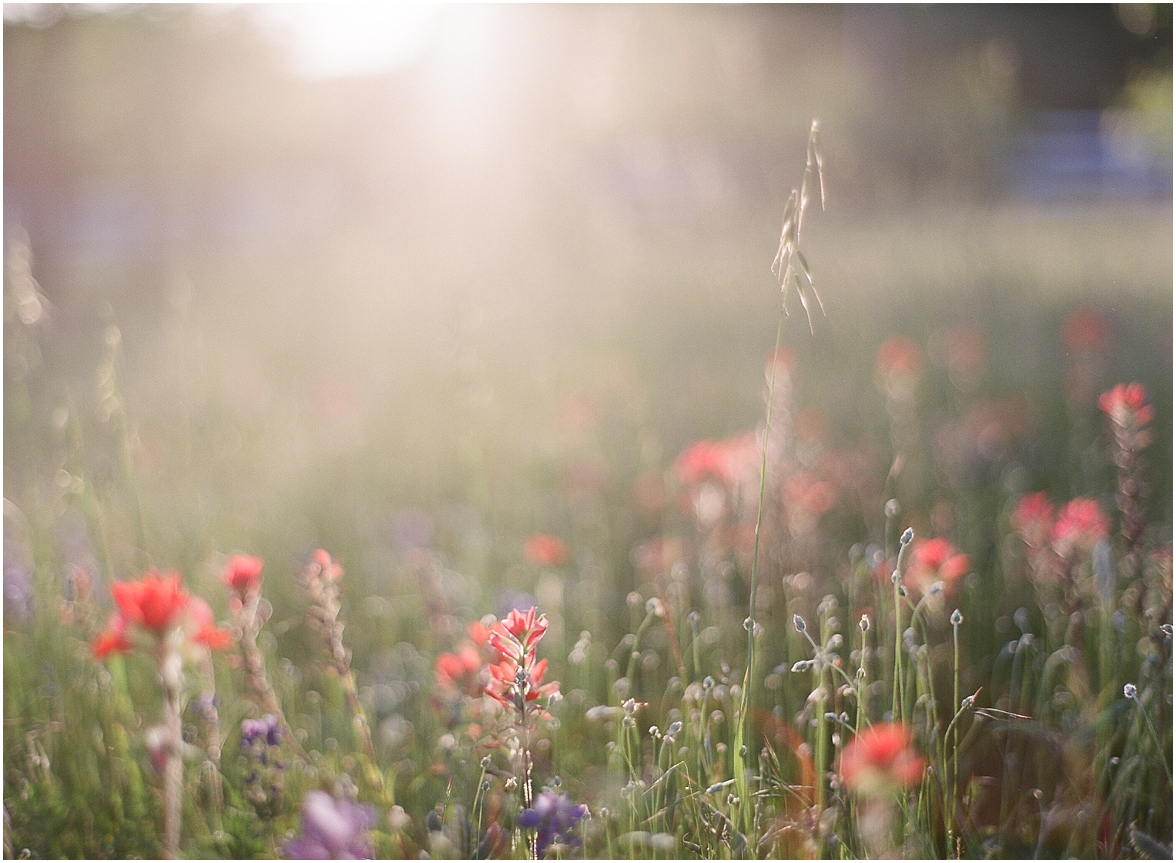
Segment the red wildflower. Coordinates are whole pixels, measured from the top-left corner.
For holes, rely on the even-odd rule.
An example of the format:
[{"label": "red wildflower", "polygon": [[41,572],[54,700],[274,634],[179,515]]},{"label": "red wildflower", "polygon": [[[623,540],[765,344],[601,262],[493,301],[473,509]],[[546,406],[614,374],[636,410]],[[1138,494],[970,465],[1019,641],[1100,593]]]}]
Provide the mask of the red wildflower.
[{"label": "red wildflower", "polygon": [[477,649],[472,645],[467,643],[459,649],[457,653],[443,653],[438,656],[435,662],[435,678],[439,686],[465,688],[466,683],[478,673],[482,666],[482,659]]},{"label": "red wildflower", "polygon": [[1051,543],[1060,557],[1065,558],[1075,551],[1090,553],[1097,543],[1109,535],[1110,523],[1097,501],[1083,498],[1075,498],[1063,506],[1054,525],[1051,537]]},{"label": "red wildflower", "polygon": [[549,534],[533,534],[524,542],[523,553],[528,563],[536,567],[560,567],[568,560],[567,548],[564,542],[557,537]]},{"label": "red wildflower", "polygon": [[863,730],[845,747],[840,760],[840,772],[847,788],[854,792],[868,794],[895,787],[904,788],[918,784],[923,774],[924,761],[912,747],[912,733],[905,724],[878,724]]},{"label": "red wildflower", "polygon": [[213,613],[206,601],[199,597],[191,597],[188,604],[188,616],[193,629],[192,639],[194,643],[201,644],[213,650],[225,648],[233,642],[233,636],[229,631],[216,627]]},{"label": "red wildflower", "polygon": [[1036,492],[1023,497],[1011,517],[1011,524],[1014,530],[1030,548],[1039,548],[1044,547],[1050,537],[1054,524],[1054,507],[1046,492]]},{"label": "red wildflower", "polygon": [[784,494],[785,500],[790,509],[801,509],[818,516],[830,510],[836,501],[836,491],[829,483],[810,473],[802,472],[791,476],[785,485]]},{"label": "red wildflower", "polygon": [[536,610],[534,606],[525,613],[513,608],[505,620],[496,623],[490,627],[489,645],[503,657],[517,660],[527,653],[533,652],[536,645],[548,628],[548,622],[545,615],[541,615],[536,619]]},{"label": "red wildflower", "polygon": [[1099,408],[1108,415],[1116,425],[1124,427],[1146,425],[1153,418],[1153,410],[1146,402],[1146,392],[1140,383],[1124,384],[1120,383],[1101,395],[1098,402]]},{"label": "red wildflower", "polygon": [[683,451],[674,463],[674,471],[680,483],[686,486],[696,486],[710,480],[729,486],[737,484],[759,460],[759,446],[756,434],[752,432],[744,432],[722,441],[705,440],[696,442]]},{"label": "red wildflower", "polygon": [[259,590],[264,562],[261,558],[237,554],[230,556],[222,573],[222,579],[228,587],[237,592],[242,598]]},{"label": "red wildflower", "polygon": [[180,575],[174,572],[164,576],[153,568],[138,581],[126,582],[115,582],[111,587],[111,593],[123,616],[129,621],[141,625],[157,634],[161,634],[175,623],[188,604],[189,596],[182,588]]},{"label": "red wildflower", "polygon": [[529,666],[524,662],[524,673],[520,688],[519,673],[520,666],[512,660],[505,659],[499,663],[490,665],[491,680],[486,689],[486,693],[505,706],[511,706],[521,690],[525,702],[533,702],[557,692],[560,685],[556,682],[543,684],[543,678],[547,665],[547,659],[540,660]]},{"label": "red wildflower", "polygon": [[490,626],[489,644],[499,654],[499,662],[490,666],[491,679],[484,692],[505,705],[520,705],[558,691],[558,683],[543,684],[542,680],[547,664],[546,660],[537,660],[537,644],[547,630],[548,622],[544,615],[536,616],[534,606],[525,613],[515,609],[505,619]]},{"label": "red wildflower", "polygon": [[203,599],[189,595],[182,587],[179,573],[171,573],[165,576],[153,569],[137,581],[117,582],[112,585],[111,591],[119,611],[111,617],[107,629],[97,636],[91,647],[94,656],[100,660],[115,652],[128,652],[133,649],[129,630],[132,624],[146,630],[159,640],[177,627],[183,627],[193,643],[213,649],[224,648],[232,642],[231,632],[216,627],[212,610]]},{"label": "red wildflower", "polygon": [[958,579],[969,570],[970,561],[968,556],[960,553],[951,542],[944,538],[937,538],[916,540],[912,548],[912,561],[904,576],[904,584],[909,591],[920,596],[925,595],[936,582],[942,582],[945,589],[951,590]]},{"label": "red wildflower", "polygon": [[704,440],[692,444],[680,454],[674,464],[674,471],[680,483],[684,485],[696,485],[711,479],[726,483],[729,477],[726,454],[721,444],[714,441]]},{"label": "red wildflower", "polygon": [[97,660],[102,660],[112,653],[127,653],[131,651],[133,646],[126,635],[127,622],[125,617],[117,613],[112,615],[106,629],[96,637],[91,647],[92,654]]}]

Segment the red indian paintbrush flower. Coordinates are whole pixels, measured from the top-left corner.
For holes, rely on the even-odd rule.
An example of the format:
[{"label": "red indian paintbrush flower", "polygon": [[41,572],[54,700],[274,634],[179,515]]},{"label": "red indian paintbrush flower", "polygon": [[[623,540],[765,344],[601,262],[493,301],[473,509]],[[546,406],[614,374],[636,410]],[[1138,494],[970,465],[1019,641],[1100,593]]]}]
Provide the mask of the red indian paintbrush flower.
[{"label": "red indian paintbrush flower", "polygon": [[560,567],[567,561],[567,548],[564,542],[557,537],[549,534],[532,534],[525,542],[523,548],[524,557],[532,565],[538,567]]},{"label": "red indian paintbrush flower", "polygon": [[230,556],[222,573],[222,579],[227,586],[238,593],[243,598],[259,590],[264,562],[261,558],[239,554],[235,554]]},{"label": "red indian paintbrush flower", "polygon": [[890,788],[905,788],[918,784],[923,774],[924,762],[913,747],[911,729],[904,724],[889,723],[875,725],[860,732],[843,750],[840,761],[840,772],[845,785],[850,791],[866,794],[874,793]]},{"label": "red indian paintbrush flower", "polygon": [[102,660],[113,653],[129,653],[133,647],[126,634],[127,622],[122,615],[117,613],[112,615],[106,629],[97,636],[92,644],[91,649],[93,655],[97,660]]},{"label": "red indian paintbrush flower", "polygon": [[1100,409],[1109,416],[1115,424],[1126,427],[1131,425],[1140,426],[1145,425],[1152,419],[1153,410],[1146,402],[1146,392],[1140,383],[1124,384],[1120,383],[1100,396],[1098,404]]},{"label": "red indian paintbrush flower", "polygon": [[1014,530],[1029,547],[1035,549],[1044,547],[1050,537],[1054,523],[1054,507],[1046,492],[1037,492],[1023,496],[1011,518],[1011,524]]},{"label": "red indian paintbrush flower", "polygon": [[[489,666],[491,680],[486,689],[486,693],[505,706],[512,706],[520,693],[526,703],[533,702],[557,692],[560,685],[556,682],[544,684],[543,679],[547,665],[546,658],[533,663],[524,662],[521,666],[512,660],[504,659],[500,663]],[[524,672],[520,677],[520,668]]]},{"label": "red indian paintbrush flower", "polygon": [[945,590],[952,590],[959,578],[969,570],[970,560],[968,556],[959,552],[949,540],[939,537],[937,538],[916,540],[912,548],[912,561],[904,576],[904,585],[914,598],[926,595],[936,583],[942,583]]},{"label": "red indian paintbrush flower", "polygon": [[192,641],[214,650],[222,649],[228,647],[233,641],[232,635],[229,631],[216,627],[215,620],[212,610],[206,601],[198,597],[190,597],[187,611],[192,630]]},{"label": "red indian paintbrush flower", "polygon": [[536,616],[536,609],[533,607],[524,613],[514,608],[505,619],[490,626],[489,644],[500,656],[499,662],[490,666],[491,680],[485,689],[486,693],[504,705],[531,702],[558,691],[558,683],[543,684],[542,680],[547,664],[546,660],[537,660],[537,645],[549,626],[545,615]]},{"label": "red indian paintbrush flower", "polygon": [[190,595],[181,587],[181,576],[177,573],[170,573],[165,576],[152,568],[139,581],[115,582],[111,587],[111,593],[122,615],[129,621],[140,625],[159,635],[172,626],[187,607]]},{"label": "red indian paintbrush flower", "polygon": [[1086,554],[1091,552],[1097,543],[1108,536],[1111,523],[1096,500],[1076,498],[1064,505],[1059,513],[1051,534],[1051,543],[1060,557],[1065,558],[1076,550]]},{"label": "red indian paintbrush flower", "polygon": [[178,573],[161,574],[156,570],[150,570],[138,581],[116,582],[110,588],[118,610],[111,618],[106,629],[96,637],[91,647],[94,658],[103,659],[113,653],[128,653],[135,647],[131,639],[132,627],[145,630],[157,640],[162,640],[175,629],[183,628],[191,643],[214,649],[221,649],[231,643],[232,637],[229,632],[216,627],[213,612],[204,600],[190,595],[184,590]]}]

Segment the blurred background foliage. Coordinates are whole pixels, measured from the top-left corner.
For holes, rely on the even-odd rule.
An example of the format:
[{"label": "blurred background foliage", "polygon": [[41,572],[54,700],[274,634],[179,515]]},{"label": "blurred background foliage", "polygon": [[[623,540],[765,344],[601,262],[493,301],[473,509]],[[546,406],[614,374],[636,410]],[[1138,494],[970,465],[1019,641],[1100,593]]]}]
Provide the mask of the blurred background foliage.
[{"label": "blurred background foliage", "polygon": [[[583,606],[565,632],[595,623],[609,645],[625,630],[609,618],[638,581],[629,550],[662,527],[632,492],[643,470],[661,474],[687,442],[753,428],[762,416],[763,358],[771,346],[780,295],[769,271],[784,203],[801,169],[811,117],[821,119],[829,207],[808,217],[804,245],[828,313],[812,335],[795,309],[784,336],[796,360],[796,407],[811,407],[834,443],[871,441],[884,452],[889,418],[871,375],[877,346],[893,333],[911,336],[928,354],[927,428],[962,414],[965,399],[1016,397],[1037,440],[1083,439],[1082,452],[1036,445],[975,478],[996,508],[1001,495],[1049,486],[1058,494],[1110,494],[1111,467],[1099,467],[1096,406],[1067,407],[1064,319],[1084,303],[1108,324],[1092,395],[1118,380],[1141,379],[1157,405],[1152,516],[1171,522],[1171,6],[440,6],[416,11],[417,50],[393,67],[367,74],[307,73],[276,15],[251,6],[4,6],[5,442],[6,566],[50,533],[107,577],[130,577],[147,563],[180,568],[211,598],[217,555],[239,548],[266,557],[278,619],[291,613],[293,573],[318,545],[343,559],[354,597],[374,595],[352,614],[357,664],[379,665],[362,641],[422,640],[422,597],[405,554],[423,543],[445,553],[444,585],[467,617],[502,611],[499,589],[544,592],[518,560],[525,535],[549,530],[570,542],[580,580],[565,589]],[[961,324],[978,331],[987,350],[983,383],[951,381],[944,349]],[[59,527],[96,506],[107,521],[105,550]],[[846,529],[845,544],[867,539],[861,521]],[[907,505],[928,514],[937,502],[930,494]]]}]

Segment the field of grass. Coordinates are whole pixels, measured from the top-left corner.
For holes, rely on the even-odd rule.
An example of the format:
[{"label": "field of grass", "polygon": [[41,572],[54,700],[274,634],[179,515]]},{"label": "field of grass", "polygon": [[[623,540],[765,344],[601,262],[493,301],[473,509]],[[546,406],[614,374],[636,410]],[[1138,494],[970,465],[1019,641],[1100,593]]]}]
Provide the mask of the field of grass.
[{"label": "field of grass", "polygon": [[[412,316],[394,332],[410,346],[381,352],[359,309],[327,296],[291,340],[252,341],[250,324],[289,313],[282,305],[189,308],[180,297],[148,327],[88,301],[52,307],[40,292],[26,238],[10,230],[5,285],[4,813],[6,857],[719,857],[1170,857],[1172,837],[1171,208],[955,211],[914,226],[907,215],[852,225],[808,200],[802,246],[826,308],[808,323],[793,284],[783,294],[748,248],[709,249],[703,273],[685,256],[691,237],[631,239],[663,266],[632,287],[561,294],[563,305],[417,298],[419,320],[444,319],[446,339],[414,341]],[[346,314],[361,337],[350,343],[335,325]],[[378,254],[358,239],[347,254]],[[728,266],[734,286],[713,291]]]}]

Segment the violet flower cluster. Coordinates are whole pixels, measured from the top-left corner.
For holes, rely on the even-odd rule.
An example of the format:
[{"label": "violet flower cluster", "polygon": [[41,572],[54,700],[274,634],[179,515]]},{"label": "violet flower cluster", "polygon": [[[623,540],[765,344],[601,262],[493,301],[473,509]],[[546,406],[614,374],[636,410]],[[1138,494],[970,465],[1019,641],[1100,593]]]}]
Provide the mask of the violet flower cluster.
[{"label": "violet flower cluster", "polygon": [[573,804],[566,794],[545,790],[537,795],[531,807],[522,811],[517,818],[518,827],[537,830],[537,855],[542,858],[548,849],[554,845],[561,845],[573,848],[582,845],[582,839],[570,835],[580,821],[588,815],[588,807],[584,804]]},{"label": "violet flower cluster", "polygon": [[301,820],[301,835],[285,845],[284,852],[287,859],[371,859],[372,851],[368,830],[374,826],[376,818],[374,809],[348,800],[339,801],[323,791],[311,791],[304,797]]},{"label": "violet flower cluster", "polygon": [[285,792],[284,773],[287,763],[278,757],[285,730],[276,714],[269,714],[263,719],[244,719],[241,724],[241,750],[246,768],[244,775],[245,793],[260,817],[266,818],[273,817],[280,809]]}]

